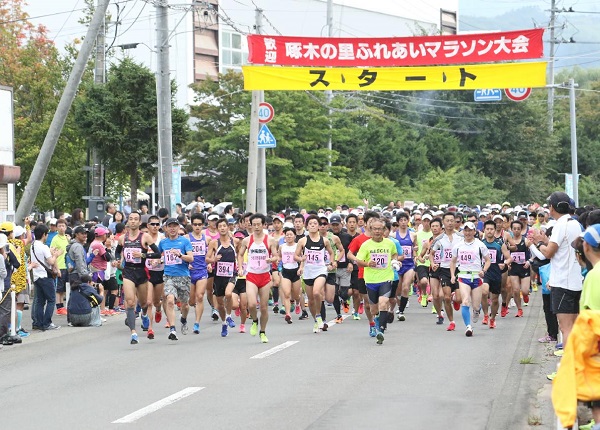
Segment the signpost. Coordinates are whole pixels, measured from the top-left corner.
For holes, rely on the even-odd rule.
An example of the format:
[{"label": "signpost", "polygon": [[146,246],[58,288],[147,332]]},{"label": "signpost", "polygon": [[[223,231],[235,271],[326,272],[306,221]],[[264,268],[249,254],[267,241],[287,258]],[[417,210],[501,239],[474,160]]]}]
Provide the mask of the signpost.
[{"label": "signpost", "polygon": [[499,89],[479,89],[474,91],[474,101],[479,102],[498,101],[502,101],[502,91]]},{"label": "signpost", "polygon": [[530,88],[507,88],[504,90],[506,95],[510,100],[517,101],[517,102],[522,101],[526,99],[530,96],[532,89]]},{"label": "signpost", "polygon": [[274,115],[274,109],[272,105],[266,102],[261,102],[263,103],[260,103],[258,112],[259,122],[265,124],[269,122],[273,119]]},{"label": "signpost", "polygon": [[276,140],[266,124],[263,124],[260,129],[258,136],[258,148],[276,148]]}]

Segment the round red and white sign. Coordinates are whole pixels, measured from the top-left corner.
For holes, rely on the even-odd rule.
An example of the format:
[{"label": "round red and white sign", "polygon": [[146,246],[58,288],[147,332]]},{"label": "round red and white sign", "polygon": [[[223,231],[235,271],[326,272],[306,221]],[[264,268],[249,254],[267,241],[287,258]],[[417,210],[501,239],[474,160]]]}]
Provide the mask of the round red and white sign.
[{"label": "round red and white sign", "polygon": [[530,88],[507,88],[504,90],[506,95],[510,100],[517,101],[522,101],[526,99],[531,95],[532,89]]},{"label": "round red and white sign", "polygon": [[274,115],[274,109],[272,105],[268,103],[264,102],[262,102],[259,106],[258,114],[259,122],[262,123],[267,123],[271,121],[273,119]]}]

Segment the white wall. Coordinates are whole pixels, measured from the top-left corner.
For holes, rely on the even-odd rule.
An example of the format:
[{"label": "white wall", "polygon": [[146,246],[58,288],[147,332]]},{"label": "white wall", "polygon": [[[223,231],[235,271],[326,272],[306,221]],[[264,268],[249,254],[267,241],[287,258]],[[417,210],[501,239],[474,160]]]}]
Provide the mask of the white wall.
[{"label": "white wall", "polygon": [[[13,117],[13,93],[11,87],[0,86],[0,164],[7,165],[14,165],[14,140]],[[8,184],[8,205],[9,211],[15,211],[15,184]],[[0,218],[4,218],[2,215]]]}]

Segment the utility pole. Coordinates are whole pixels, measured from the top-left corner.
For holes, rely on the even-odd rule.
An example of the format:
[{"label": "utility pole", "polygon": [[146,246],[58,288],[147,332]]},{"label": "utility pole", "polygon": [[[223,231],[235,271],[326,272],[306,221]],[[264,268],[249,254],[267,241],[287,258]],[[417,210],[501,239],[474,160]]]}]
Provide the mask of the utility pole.
[{"label": "utility pole", "polygon": [[[261,101],[264,97],[264,92],[256,90],[252,92],[252,98],[250,124],[249,146],[248,159],[247,187],[246,202],[246,212],[257,212],[257,192],[259,169],[258,171],[259,158],[258,141],[259,127],[258,112]],[[260,33],[260,28],[262,21],[262,10],[257,8],[255,12],[255,23],[257,32]]]},{"label": "utility pole", "polygon": [[175,205],[172,187],[173,158],[172,143],[171,93],[169,54],[168,0],[162,0],[156,3],[157,23],[157,69],[156,84],[157,88],[158,162],[159,196],[159,205],[168,209],[170,214],[175,213]]},{"label": "utility pole", "polygon": [[570,109],[571,155],[571,159],[573,182],[573,199],[575,202],[575,207],[579,207],[578,186],[579,181],[578,172],[577,147],[576,122],[575,89],[576,85],[573,78],[569,78],[570,104]]},{"label": "utility pole", "polygon": [[[257,179],[257,188],[256,192],[257,204],[256,211],[265,215],[267,211],[266,166],[266,148],[257,148],[258,152],[257,171],[258,178]],[[255,17],[256,34],[262,34],[262,25],[263,9],[256,8]],[[260,96],[260,103],[264,102],[264,91],[260,90],[259,92]]]},{"label": "utility pole", "polygon": [[547,104],[548,112],[548,134],[553,135],[553,112],[555,91],[554,84],[554,64],[555,42],[555,29],[556,7],[556,0],[551,0],[551,14],[549,28],[550,26],[550,57],[548,73],[548,83],[549,87]]},{"label": "utility pole", "polygon": [[[332,147],[332,130],[333,126],[331,117],[333,112],[331,107],[329,107],[328,115],[329,121],[329,125],[328,150],[330,151],[328,155],[328,159],[329,175],[331,175],[332,159],[331,155]],[[333,0],[327,0],[327,17],[328,37],[333,37]],[[326,97],[327,105],[330,106],[331,104],[333,97],[332,90],[326,90]]]},{"label": "utility pole", "polygon": [[109,4],[109,0],[100,0],[92,18],[91,22],[61,98],[29,179],[23,193],[16,212],[16,219],[20,224],[24,218],[30,214],[32,208],[42,183],[74,98],[94,45],[96,38],[101,27]]},{"label": "utility pole", "polygon": [[[90,178],[91,188],[89,192],[88,206],[90,211],[90,217],[93,216],[92,211],[93,207],[95,213],[96,203],[97,200],[102,200],[104,195],[103,183],[102,164],[96,148],[91,148],[91,173]],[[101,85],[105,83],[106,59],[105,32],[106,29],[105,16],[102,16],[102,22],[96,40],[95,61],[94,80],[95,84]],[[101,0],[97,0],[97,7],[100,7]]]}]

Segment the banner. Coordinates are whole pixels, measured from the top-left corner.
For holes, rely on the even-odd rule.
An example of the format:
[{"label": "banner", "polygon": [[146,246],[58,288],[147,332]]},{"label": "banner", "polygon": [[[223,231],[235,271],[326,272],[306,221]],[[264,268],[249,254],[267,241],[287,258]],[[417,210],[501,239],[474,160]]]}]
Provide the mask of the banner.
[{"label": "banner", "polygon": [[249,54],[248,63],[255,64],[295,66],[365,67],[382,67],[457,64],[525,60],[542,58],[543,54],[543,29],[530,29],[526,30],[479,34],[409,37],[373,38],[337,38],[248,35]]},{"label": "banner", "polygon": [[244,90],[343,90],[347,91],[366,90],[373,91],[386,90],[468,90],[496,88],[544,87],[546,83],[546,62],[522,62],[514,63],[421,67],[387,68],[319,68],[243,66],[244,82]]}]

